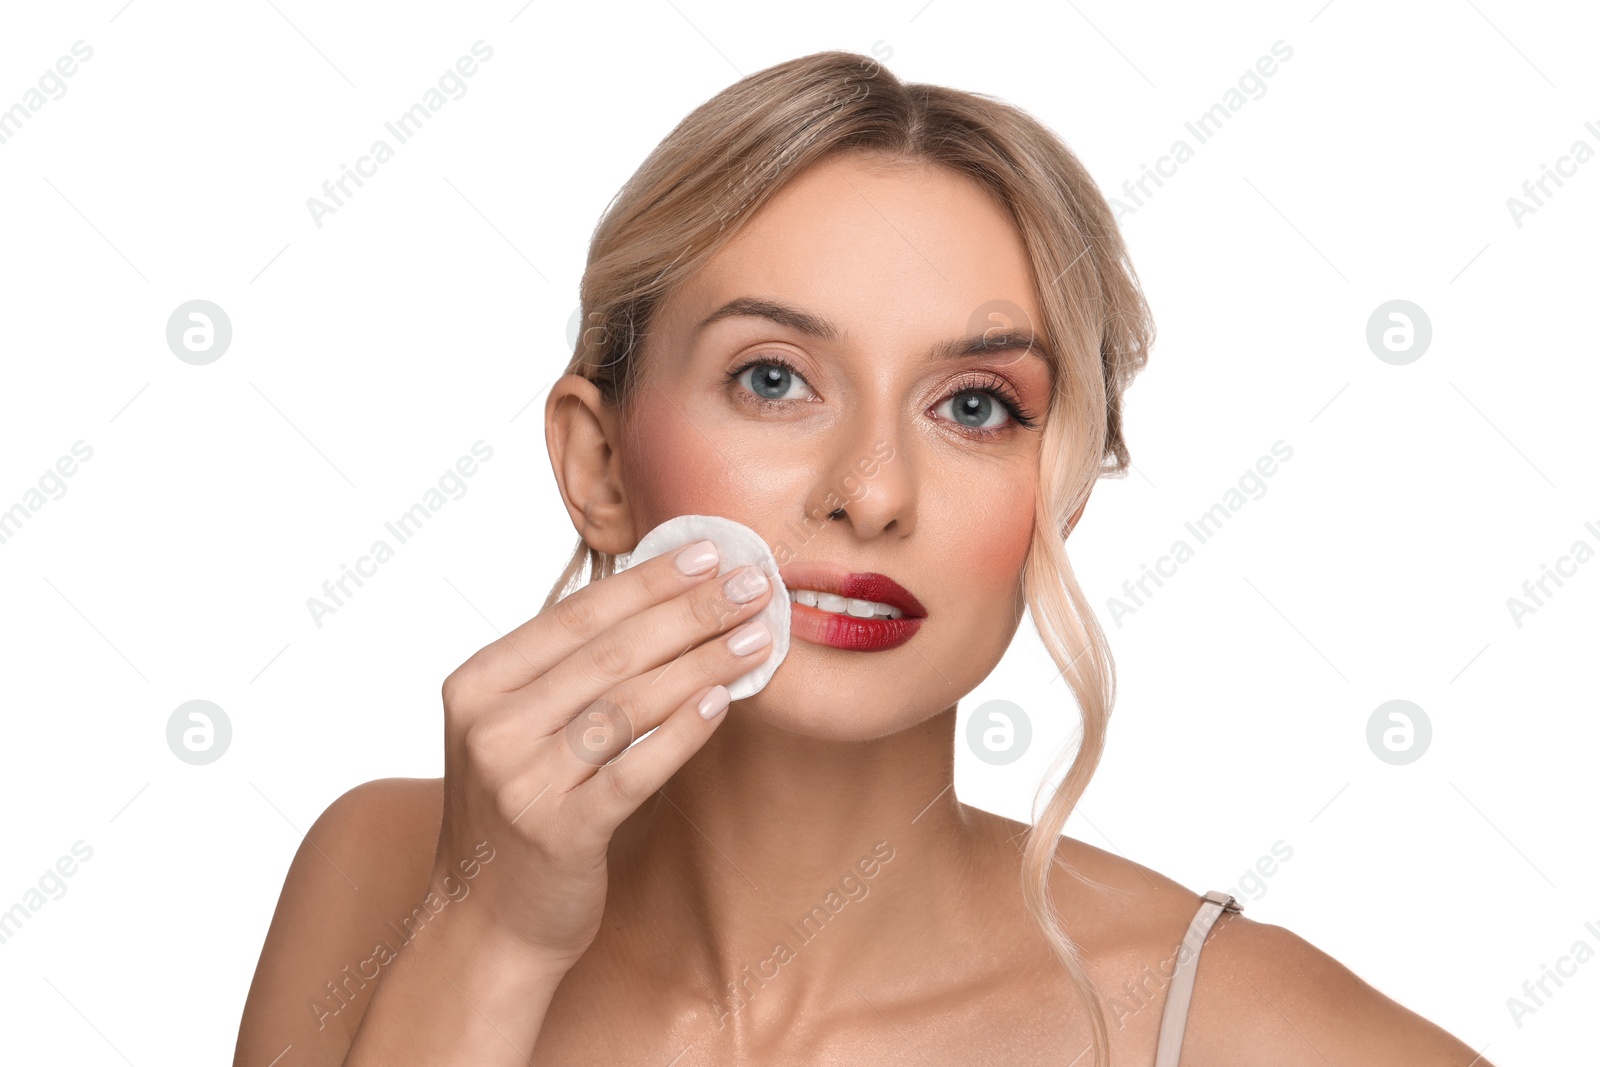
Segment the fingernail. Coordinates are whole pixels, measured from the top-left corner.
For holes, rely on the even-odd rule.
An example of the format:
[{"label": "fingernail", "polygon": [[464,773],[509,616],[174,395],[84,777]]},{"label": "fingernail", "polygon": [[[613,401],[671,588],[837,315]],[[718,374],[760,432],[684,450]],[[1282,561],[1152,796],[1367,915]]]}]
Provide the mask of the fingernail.
[{"label": "fingernail", "polygon": [[735,573],[724,584],[724,591],[729,599],[737,603],[746,603],[754,599],[767,589],[770,583],[765,574],[757,566]]},{"label": "fingernail", "polygon": [[717,565],[719,558],[715,544],[709,540],[701,540],[690,545],[680,551],[675,558],[676,566],[683,575],[692,576],[706,572]]},{"label": "fingernail", "polygon": [[758,620],[748,623],[731,633],[727,642],[729,648],[737,655],[746,655],[768,644],[771,640],[771,633],[763,622]]},{"label": "fingernail", "polygon": [[715,717],[728,707],[730,700],[730,693],[723,685],[717,685],[707,692],[701,699],[698,706],[699,713],[703,719],[709,720]]}]

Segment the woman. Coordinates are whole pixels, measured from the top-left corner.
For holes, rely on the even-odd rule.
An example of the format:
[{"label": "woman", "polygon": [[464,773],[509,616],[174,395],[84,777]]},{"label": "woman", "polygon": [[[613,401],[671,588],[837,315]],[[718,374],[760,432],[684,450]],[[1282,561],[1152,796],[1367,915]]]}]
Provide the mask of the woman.
[{"label": "woman", "polygon": [[[246,1005],[235,1063],[351,1064],[836,1063],[1177,1064],[1302,1064],[1484,1064],[1465,1044],[1387,998],[1292,932],[1240,916],[1235,905],[1060,834],[1100,758],[1115,686],[1107,646],[1062,550],[1098,476],[1126,472],[1120,397],[1147,357],[1149,316],[1107,204],[1077,160],[1036,120],[991,98],[899,80],[864,56],[829,51],[748,76],[690,114],[629,181],[595,232],[582,288],[585,330],[546,403],[546,439],[557,484],[581,543],[539,615],[467,659],[444,683],[445,778],[369,782],[338,798],[318,820],[290,869]],[[1033,828],[959,803],[952,788],[956,702],[992,672],[1026,608],[1078,700],[1083,743]],[[772,596],[742,569],[722,577],[704,542],[615,569],[648,530],[681,514],[721,515],[752,527],[774,550],[792,595],[793,645],[765,689],[727,709],[727,685],[765,660],[771,639],[750,623]],[[897,622],[848,621],[827,594],[872,600]]]}]

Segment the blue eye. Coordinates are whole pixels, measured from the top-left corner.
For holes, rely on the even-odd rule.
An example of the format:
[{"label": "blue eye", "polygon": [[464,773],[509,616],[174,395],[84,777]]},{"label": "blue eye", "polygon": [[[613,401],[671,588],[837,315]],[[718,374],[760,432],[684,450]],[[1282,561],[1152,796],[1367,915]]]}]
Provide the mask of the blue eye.
[{"label": "blue eye", "polygon": [[[996,437],[1016,428],[1035,428],[1037,421],[1021,404],[1005,380],[996,375],[982,373],[968,376],[936,407],[936,411],[963,398],[946,418],[970,436],[981,438]],[[767,355],[747,362],[727,374],[727,380],[738,385],[747,392],[749,401],[764,407],[782,407],[797,400],[816,398],[797,369],[787,361],[775,355]],[[805,385],[807,397],[793,397],[786,395],[795,384]],[[991,415],[1008,414],[1012,424],[990,422]]]},{"label": "blue eye", "polygon": [[[951,395],[939,406],[954,405],[951,419],[973,430],[997,429],[1004,424],[1004,418],[1010,414],[1005,407],[984,391],[967,389]],[[997,423],[986,423],[990,415],[998,415],[1003,418]],[[961,403],[957,404],[957,398],[963,398]]]},{"label": "blue eye", "polygon": [[[734,378],[760,400],[779,402],[793,398],[784,395],[795,382],[804,382],[804,378],[788,363],[769,360],[746,363],[734,373]],[[749,381],[745,382],[746,372],[751,372]]]},{"label": "blue eye", "polygon": [[[964,376],[955,386],[954,391],[939,405],[951,404],[953,420],[970,434],[981,437],[991,437],[1018,429],[1035,429],[1039,424],[1038,418],[1023,406],[1022,402],[1006,379],[986,370]],[[1010,416],[1011,426],[986,424],[988,416],[1003,413]]]}]

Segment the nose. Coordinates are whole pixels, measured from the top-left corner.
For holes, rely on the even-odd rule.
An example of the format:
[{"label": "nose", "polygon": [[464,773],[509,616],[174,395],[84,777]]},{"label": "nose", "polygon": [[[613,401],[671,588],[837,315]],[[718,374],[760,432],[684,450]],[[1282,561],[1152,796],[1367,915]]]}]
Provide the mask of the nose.
[{"label": "nose", "polygon": [[824,457],[807,507],[807,517],[847,522],[863,541],[889,533],[909,536],[916,526],[916,478],[910,456],[901,445],[900,429],[888,420],[869,420],[858,426],[858,432],[841,432],[836,439],[820,442],[816,453]]}]

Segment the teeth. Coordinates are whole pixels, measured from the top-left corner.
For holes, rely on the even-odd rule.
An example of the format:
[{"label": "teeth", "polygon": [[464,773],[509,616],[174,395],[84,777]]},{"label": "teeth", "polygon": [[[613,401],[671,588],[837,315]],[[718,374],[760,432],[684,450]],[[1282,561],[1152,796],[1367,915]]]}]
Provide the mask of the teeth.
[{"label": "teeth", "polygon": [[839,614],[845,614],[860,618],[885,618],[894,619],[902,617],[903,612],[890,605],[811,590],[790,588],[790,599],[800,604]]},{"label": "teeth", "polygon": [[[856,599],[851,599],[848,604],[846,610],[852,616],[864,618],[871,617],[879,607],[872,602]],[[887,614],[889,608],[883,605],[883,613]]]}]

